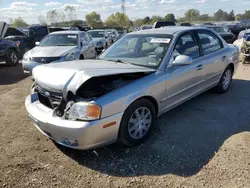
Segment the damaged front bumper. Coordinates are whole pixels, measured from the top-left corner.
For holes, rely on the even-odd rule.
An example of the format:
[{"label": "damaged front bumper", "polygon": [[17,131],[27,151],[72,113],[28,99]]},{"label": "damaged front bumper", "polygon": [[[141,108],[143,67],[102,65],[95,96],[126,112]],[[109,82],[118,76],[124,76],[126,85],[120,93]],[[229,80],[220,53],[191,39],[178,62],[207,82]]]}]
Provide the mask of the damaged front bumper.
[{"label": "damaged front bumper", "polygon": [[118,134],[120,122],[122,117],[123,113],[118,113],[114,115],[98,120],[94,121],[76,121],[66,120],[56,116],[54,110],[47,107],[40,103],[39,100],[31,100],[31,94],[25,99],[25,105],[29,115],[33,121],[36,128],[46,136],[53,140],[59,144],[75,149],[84,150],[90,149],[98,147],[116,142]]}]

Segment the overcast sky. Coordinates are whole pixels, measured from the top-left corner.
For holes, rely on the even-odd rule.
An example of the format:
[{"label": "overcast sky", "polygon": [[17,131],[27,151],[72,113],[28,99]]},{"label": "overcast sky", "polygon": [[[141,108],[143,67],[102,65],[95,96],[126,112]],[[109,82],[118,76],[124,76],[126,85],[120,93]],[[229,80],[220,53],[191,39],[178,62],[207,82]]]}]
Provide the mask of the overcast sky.
[{"label": "overcast sky", "polygon": [[[42,14],[44,15],[48,10],[55,9],[63,9],[66,5],[70,5],[75,7],[77,11],[77,18],[85,21],[85,15],[92,11],[98,12],[104,21],[111,13],[121,11],[120,0],[66,0],[62,1],[40,0],[28,0],[22,1],[4,0],[0,0],[0,21],[7,21],[11,18],[15,18],[21,16],[26,22],[30,23],[37,23],[37,16]],[[219,9],[222,9],[228,11],[234,9],[236,13],[242,13],[249,7],[250,10],[250,0],[126,0],[126,12],[131,19],[140,18],[147,16],[158,15],[164,16],[168,13],[173,13],[177,16],[183,16],[186,10],[193,8],[200,10],[203,13],[207,13],[212,14]]]}]

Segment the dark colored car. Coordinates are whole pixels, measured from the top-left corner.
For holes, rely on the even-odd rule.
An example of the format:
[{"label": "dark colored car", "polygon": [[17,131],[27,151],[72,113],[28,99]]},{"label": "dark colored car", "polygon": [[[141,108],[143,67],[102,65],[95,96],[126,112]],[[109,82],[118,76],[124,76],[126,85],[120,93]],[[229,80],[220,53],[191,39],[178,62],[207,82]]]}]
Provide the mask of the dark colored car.
[{"label": "dark colored car", "polygon": [[19,30],[14,28],[8,27],[4,37],[4,39],[13,41],[17,43],[18,43],[19,50],[19,54],[20,58],[28,51],[34,47],[33,42],[32,40]]},{"label": "dark colored car", "polygon": [[224,27],[220,26],[205,26],[208,28],[213,30],[219,34],[227,43],[233,43],[235,40],[236,39],[234,34],[226,30]]},{"label": "dark colored car", "polygon": [[188,22],[184,22],[186,23],[181,23],[180,26],[192,26],[192,24]]},{"label": "dark colored car", "polygon": [[18,43],[13,41],[4,39],[5,34],[8,28],[8,25],[4,22],[0,22],[0,61],[5,61],[7,65],[13,66],[18,64],[19,62],[19,54]]},{"label": "dark colored car", "polygon": [[154,23],[152,28],[158,28],[168,26],[175,26],[176,25],[175,22],[171,21],[159,21]]},{"label": "dark colored car", "polygon": [[46,27],[48,26],[35,25],[37,26],[31,26],[24,28],[20,28],[19,30],[23,33],[29,38],[32,43],[32,48],[35,47],[35,43],[38,42],[40,42],[49,32],[48,28]]},{"label": "dark colored car", "polygon": [[60,31],[65,31],[65,29],[58,27],[50,27],[49,29],[48,27],[49,33]]}]

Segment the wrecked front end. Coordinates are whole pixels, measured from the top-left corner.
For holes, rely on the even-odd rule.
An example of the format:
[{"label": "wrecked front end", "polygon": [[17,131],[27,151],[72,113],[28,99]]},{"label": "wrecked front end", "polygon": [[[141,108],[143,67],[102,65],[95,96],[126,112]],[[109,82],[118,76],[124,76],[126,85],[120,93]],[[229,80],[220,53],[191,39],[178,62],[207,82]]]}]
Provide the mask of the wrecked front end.
[{"label": "wrecked front end", "polygon": [[80,79],[79,74],[75,73],[61,88],[62,89],[47,87],[44,82],[36,81],[32,89],[31,95],[26,98],[26,108],[36,127],[46,136],[65,146],[77,149],[88,149],[115,142],[117,138],[120,123],[123,113],[124,112],[120,109],[108,116],[102,116],[104,109],[101,103],[95,103],[105,96],[126,86],[135,81],[152,73],[152,71],[138,72],[134,72],[105,75],[85,76]]}]

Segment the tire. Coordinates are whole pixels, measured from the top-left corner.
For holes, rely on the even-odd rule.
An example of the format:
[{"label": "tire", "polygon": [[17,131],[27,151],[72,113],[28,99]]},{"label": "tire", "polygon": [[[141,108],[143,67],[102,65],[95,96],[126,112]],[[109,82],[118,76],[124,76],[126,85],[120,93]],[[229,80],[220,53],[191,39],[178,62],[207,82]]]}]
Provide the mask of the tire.
[{"label": "tire", "polygon": [[228,91],[231,85],[232,81],[233,71],[231,67],[229,65],[225,70],[221,77],[221,78],[218,85],[217,85],[215,89],[216,89],[216,92],[222,94]]},{"label": "tire", "polygon": [[84,56],[82,55],[81,54],[79,60],[84,60]]},{"label": "tire", "polygon": [[9,49],[7,52],[7,56],[6,63],[8,66],[14,66],[18,65],[19,61],[18,53],[14,50],[13,49]]},{"label": "tire", "polygon": [[[143,98],[136,101],[129,106],[124,113],[120,125],[118,137],[118,143],[119,143],[125,146],[134,146],[139,144],[145,141],[148,137],[155,123],[155,121],[156,113],[154,105],[148,100]],[[137,115],[141,115],[143,111],[144,108],[144,118]],[[137,117],[140,123],[137,122],[136,119]],[[139,114],[135,115],[137,111]],[[151,122],[150,120],[151,117]]]},{"label": "tire", "polygon": [[242,64],[245,64],[246,60],[246,56],[245,56],[241,53],[240,52],[239,58],[239,62],[242,62]]}]

